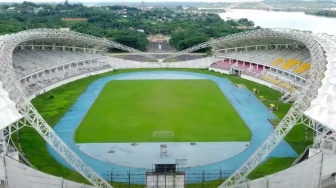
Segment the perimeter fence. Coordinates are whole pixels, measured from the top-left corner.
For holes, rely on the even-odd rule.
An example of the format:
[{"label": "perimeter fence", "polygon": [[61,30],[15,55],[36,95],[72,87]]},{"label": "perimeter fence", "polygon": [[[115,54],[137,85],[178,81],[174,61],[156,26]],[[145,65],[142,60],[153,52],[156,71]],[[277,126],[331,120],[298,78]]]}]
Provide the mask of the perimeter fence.
[{"label": "perimeter fence", "polygon": [[[214,188],[218,187],[221,183],[233,173],[233,171],[222,170],[208,171],[198,171],[194,172],[188,171],[180,171],[172,173],[157,173],[150,171],[145,173],[136,171],[115,171],[111,170],[103,173],[102,176],[116,188],[178,188],[184,188],[182,187],[191,188]],[[181,174],[183,174],[183,178],[181,181]],[[151,177],[148,177],[150,173]],[[150,183],[146,181],[152,181]],[[146,182],[148,186],[146,187]]]}]

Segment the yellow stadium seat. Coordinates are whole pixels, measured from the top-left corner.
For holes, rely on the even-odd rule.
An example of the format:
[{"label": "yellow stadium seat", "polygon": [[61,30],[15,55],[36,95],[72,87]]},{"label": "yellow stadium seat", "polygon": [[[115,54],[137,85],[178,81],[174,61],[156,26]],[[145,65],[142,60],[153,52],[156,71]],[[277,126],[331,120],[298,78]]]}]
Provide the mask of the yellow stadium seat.
[{"label": "yellow stadium seat", "polygon": [[285,63],[280,67],[283,69],[287,70],[297,65],[303,63],[299,60],[293,59],[289,59],[285,62],[287,63]]},{"label": "yellow stadium seat", "polygon": [[280,80],[274,80],[273,83],[278,84],[282,83],[281,82]]},{"label": "yellow stadium seat", "polygon": [[293,71],[295,72],[293,73],[300,74],[310,69],[311,65],[310,63],[303,63]]},{"label": "yellow stadium seat", "polygon": [[269,79],[269,77],[265,75],[264,76],[263,74],[262,79],[268,81]]},{"label": "yellow stadium seat", "polygon": [[294,92],[296,89],[296,88],[286,83],[281,83],[280,86],[290,91]]},{"label": "yellow stadium seat", "polygon": [[285,60],[283,58],[279,58],[273,62],[272,63],[271,65],[274,66],[276,66],[283,62]]},{"label": "yellow stadium seat", "polygon": [[261,77],[261,78],[266,81],[268,81],[276,85],[278,85],[282,82],[281,81],[273,77],[268,76],[264,75]]}]

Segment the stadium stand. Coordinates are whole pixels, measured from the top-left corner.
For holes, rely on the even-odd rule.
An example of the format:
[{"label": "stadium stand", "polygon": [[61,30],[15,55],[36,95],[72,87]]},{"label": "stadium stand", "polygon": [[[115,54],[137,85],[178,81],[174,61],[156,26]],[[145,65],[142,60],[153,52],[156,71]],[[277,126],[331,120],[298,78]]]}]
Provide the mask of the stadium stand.
[{"label": "stadium stand", "polygon": [[16,75],[19,79],[21,84],[24,89],[26,95],[28,96],[37,91],[47,86],[65,79],[79,75],[99,70],[113,68],[106,62],[106,58],[103,54],[95,53],[86,53],[77,51],[57,50],[44,50],[16,49],[13,54],[13,64]]},{"label": "stadium stand", "polygon": [[236,69],[240,69],[238,70],[244,71],[250,67],[250,63],[246,62],[240,62],[236,63],[233,67]]},{"label": "stadium stand", "polygon": [[75,52],[66,51],[52,50],[18,50],[13,53],[13,61],[16,74],[20,78],[31,73],[51,67],[64,64],[71,62],[74,62],[86,59],[96,58],[102,56],[102,54],[95,54]]},{"label": "stadium stand", "polygon": [[283,69],[288,70],[297,65],[302,63],[301,61],[294,59],[288,59],[285,63],[281,65],[281,69]]},{"label": "stadium stand", "polygon": [[279,58],[277,59],[273,62],[271,64],[272,66],[276,66],[284,61],[284,59],[283,58]]},{"label": "stadium stand", "polygon": [[214,62],[214,58],[212,57],[208,57],[200,58],[192,60],[175,62],[166,63],[154,62],[143,62],[124,59],[111,56],[107,56],[107,63],[111,65],[114,69],[124,69],[145,68],[190,68],[194,69],[198,68],[203,69],[209,68],[213,63]]},{"label": "stadium stand", "polygon": [[281,82],[281,81],[273,77],[267,76],[268,75],[263,75],[261,78],[266,81],[269,81],[275,84],[275,85],[279,85]]},{"label": "stadium stand", "polygon": [[310,69],[311,66],[310,63],[302,63],[296,68],[295,68],[293,72],[297,74],[300,74]]},{"label": "stadium stand", "polygon": [[212,65],[212,67],[220,69],[224,69],[228,70],[234,63],[230,63],[232,62],[228,60],[220,60],[216,62]]},{"label": "stadium stand", "polygon": [[274,77],[270,75],[265,75],[261,76],[261,79],[269,82],[270,82],[275,85],[281,87],[281,88],[290,92],[294,92],[296,89],[295,87],[288,83],[288,80],[287,82],[283,80],[279,80],[279,78]]},{"label": "stadium stand", "polygon": [[244,71],[245,74],[250,76],[255,77],[258,75],[260,75],[262,71],[266,71],[267,70],[266,67],[256,64],[251,63],[249,68],[245,69],[245,73]]},{"label": "stadium stand", "polygon": [[261,79],[274,85],[274,88],[284,93],[290,92],[294,92],[304,84],[310,68],[310,63],[302,63],[305,62],[310,62],[310,57],[309,52],[306,48],[294,49],[284,49],[244,50],[252,47],[238,47],[240,48],[227,49],[227,52],[222,52],[217,55],[217,58],[221,58],[214,63],[210,68],[225,70],[231,72],[231,73],[239,71],[243,74],[253,77]]},{"label": "stadium stand", "polygon": [[[288,37],[292,35],[292,40],[304,43],[304,40],[309,40],[306,44],[310,50],[317,46],[314,42],[319,41],[323,47],[324,53],[317,52],[310,54],[307,49],[271,49],[240,51],[231,51],[220,55],[218,60],[210,67],[229,70],[235,67],[245,73],[250,73],[255,78],[266,81],[278,87],[297,92],[298,88],[305,84],[307,75],[310,71],[321,71],[325,69],[314,69],[319,66],[326,66],[320,58],[328,59],[322,55],[333,48],[323,45],[336,43],[335,36],[329,36],[329,41],[325,43],[326,37],[316,36],[304,33],[299,34],[303,38],[297,37],[299,32],[286,30],[282,31],[263,29],[247,32],[242,41],[246,41],[256,36],[264,36],[274,32],[271,38],[282,36]],[[15,72],[20,82],[24,87],[24,91],[41,89],[52,83],[57,83],[72,76],[100,69],[111,68],[102,54],[81,52],[69,50],[60,47],[52,50],[30,49],[16,50],[13,55]],[[245,182],[234,187],[321,187],[325,188],[336,187],[335,180],[335,173],[336,165],[335,161],[336,139],[335,132],[331,131],[332,135],[315,135],[315,151],[310,148],[308,159],[284,171],[255,180],[249,182],[245,177]],[[0,187],[4,185],[11,185],[15,187],[49,187],[91,187],[85,185],[72,182],[48,175],[26,166],[11,158],[7,156],[0,155]],[[315,92],[321,87],[320,92],[330,91],[334,88],[334,79],[331,80],[323,81],[324,87],[318,82],[312,84],[316,84],[312,95],[305,95],[304,101],[298,101],[297,105],[310,103]],[[323,107],[321,113],[311,112],[319,116],[312,116],[314,120],[333,118],[334,113],[329,115],[325,113],[326,109],[332,109],[330,100],[334,102],[334,98],[328,96],[321,99],[328,108]],[[288,117],[294,117],[292,121],[282,121],[288,127],[298,123],[295,118],[304,116],[301,111],[294,111],[300,108],[292,108]],[[11,104],[6,98],[6,92],[2,91],[0,86],[0,114],[4,106]],[[137,68],[142,62],[137,63],[127,61],[119,68]],[[328,54],[329,58],[328,67],[334,58],[331,54],[336,54],[334,51]],[[311,70],[310,55],[314,56],[315,60]],[[48,37],[58,37],[54,29]],[[319,123],[314,125],[327,130],[329,126],[323,126]],[[35,116],[36,111],[30,111],[29,117],[41,117]],[[283,59],[279,64],[271,65],[279,58]],[[13,64],[12,60],[8,61],[4,58],[2,63]],[[124,61],[112,59],[117,65]],[[190,63],[189,68],[195,68],[194,64]],[[1,47],[3,38],[1,36],[0,41]],[[1,73],[7,76],[6,70]],[[257,35],[249,35],[256,31]],[[309,90],[305,90],[305,94],[309,94]],[[91,172],[87,178],[93,177]],[[35,32],[42,35],[43,31]],[[3,126],[9,126],[7,121]],[[318,132],[323,129],[313,129]],[[274,140],[267,144],[274,144]],[[328,121],[327,123],[334,123],[334,121]],[[88,36],[88,40],[94,40]],[[308,81],[314,82],[314,78]],[[287,127],[281,127],[282,131]],[[6,132],[2,128],[1,133]],[[321,94],[332,94],[327,92]],[[0,76],[2,80],[7,80]],[[18,38],[23,36],[19,34]],[[144,64],[149,67],[149,64]]]},{"label": "stadium stand", "polygon": [[[309,53],[310,52],[305,49],[275,49],[271,50],[251,50],[234,52],[222,53],[218,54],[219,57],[223,57],[231,59],[236,59],[255,62],[261,64],[263,64],[269,66],[275,66],[279,65],[284,62],[285,59],[293,58],[296,59],[306,62],[310,59]],[[277,64],[272,65],[272,63],[276,63]]]}]

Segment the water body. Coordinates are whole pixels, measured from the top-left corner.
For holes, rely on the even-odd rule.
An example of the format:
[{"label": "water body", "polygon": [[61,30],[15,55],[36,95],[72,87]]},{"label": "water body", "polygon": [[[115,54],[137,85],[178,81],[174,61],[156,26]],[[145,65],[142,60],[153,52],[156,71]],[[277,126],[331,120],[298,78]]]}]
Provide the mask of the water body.
[{"label": "water body", "polygon": [[265,28],[288,28],[304,30],[308,31],[312,31],[315,33],[327,33],[336,35],[336,18],[325,17],[310,15],[308,15],[303,12],[290,12],[270,11],[260,10],[238,9],[233,9],[229,11],[224,13],[219,13],[219,16],[224,20],[229,18],[234,19],[247,18],[255,22],[255,26],[259,26]]}]

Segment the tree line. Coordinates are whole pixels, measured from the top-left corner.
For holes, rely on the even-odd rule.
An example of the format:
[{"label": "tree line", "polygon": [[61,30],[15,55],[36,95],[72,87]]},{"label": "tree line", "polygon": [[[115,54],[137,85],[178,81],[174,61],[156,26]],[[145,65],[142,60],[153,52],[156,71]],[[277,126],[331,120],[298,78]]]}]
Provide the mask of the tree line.
[{"label": "tree line", "polygon": [[[79,32],[109,39],[140,50],[145,51],[148,44],[147,39],[148,35],[162,34],[171,36],[170,44],[178,50],[184,49],[196,44],[204,42],[210,39],[224,36],[243,31],[237,27],[242,25],[254,27],[254,23],[246,19],[223,21],[218,14],[193,11],[185,11],[180,8],[155,8],[148,10],[144,10],[134,7],[108,6],[96,7],[88,7],[81,4],[70,4],[66,3],[54,4],[36,4],[29,2],[24,2],[20,4],[4,5],[0,6],[0,34],[4,34],[13,33],[28,29],[39,28],[59,28],[66,27]],[[87,18],[83,21],[68,21],[63,19],[66,18]],[[16,7],[15,11],[7,12],[10,6]],[[37,8],[41,8],[38,12],[33,12]]]},{"label": "tree line", "polygon": [[320,16],[332,17],[336,17],[336,11],[334,10],[319,10],[315,11],[308,11],[304,13],[309,14]]}]

